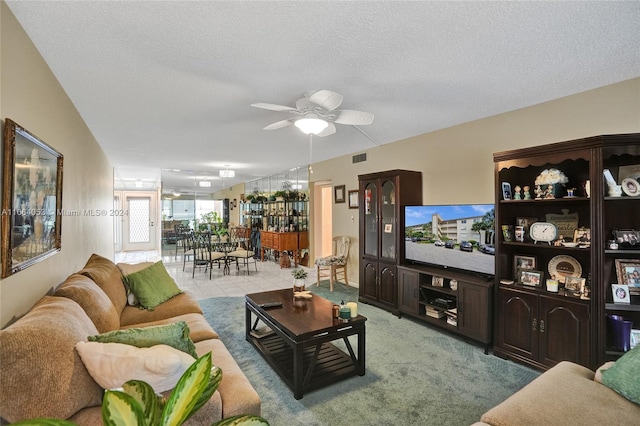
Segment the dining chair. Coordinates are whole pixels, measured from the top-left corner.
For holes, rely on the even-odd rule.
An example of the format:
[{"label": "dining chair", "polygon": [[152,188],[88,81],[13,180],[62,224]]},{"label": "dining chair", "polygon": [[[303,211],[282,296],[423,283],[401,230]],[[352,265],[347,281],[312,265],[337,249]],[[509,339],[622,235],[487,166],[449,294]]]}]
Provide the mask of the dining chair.
[{"label": "dining chair", "polygon": [[212,243],[211,234],[208,232],[199,232],[194,234],[194,247],[193,266],[192,277],[194,277],[196,268],[200,268],[204,267],[205,274],[208,268],[209,271],[209,278],[212,278],[213,265],[217,264],[219,269],[224,263],[226,266],[226,253],[219,250],[218,246]]},{"label": "dining chair", "polygon": [[330,282],[330,291],[333,291],[334,282],[338,280],[338,274],[341,274],[345,284],[349,286],[347,270],[348,259],[350,243],[350,238],[345,236],[337,236],[332,239],[332,255],[322,258],[316,259],[315,263],[317,270],[317,286],[320,286],[321,278],[325,278],[328,277]]},{"label": "dining chair", "polygon": [[236,265],[236,271],[240,271],[240,261],[246,268],[248,276],[250,272],[249,263],[254,262],[256,273],[257,271],[257,264],[255,252],[251,247],[250,231],[252,231],[248,228],[237,227],[239,228],[231,228],[229,235],[232,248],[228,255],[231,261],[234,261]]}]

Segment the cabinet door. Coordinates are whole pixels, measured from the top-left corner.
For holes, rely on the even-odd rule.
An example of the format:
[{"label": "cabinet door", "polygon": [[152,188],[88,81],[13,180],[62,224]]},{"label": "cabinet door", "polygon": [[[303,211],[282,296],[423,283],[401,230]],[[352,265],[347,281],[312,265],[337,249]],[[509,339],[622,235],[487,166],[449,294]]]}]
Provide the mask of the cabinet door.
[{"label": "cabinet door", "polygon": [[539,362],[551,367],[561,361],[566,360],[583,365],[588,366],[590,361],[589,350],[590,341],[589,336],[589,308],[587,304],[582,304],[540,296],[540,317],[538,326],[540,345],[540,351]]},{"label": "cabinet door", "polygon": [[370,262],[365,259],[361,260],[362,267],[360,273],[360,295],[374,300],[378,300],[378,287],[377,283],[378,277],[378,270],[376,262]]},{"label": "cabinet door", "polygon": [[396,192],[396,187],[394,179],[382,180],[381,187],[382,198],[381,196],[380,215],[381,223],[380,227],[381,239],[381,248],[380,257],[391,262],[395,262],[397,255],[396,241],[398,232],[397,225]]},{"label": "cabinet door", "polygon": [[491,342],[491,320],[489,317],[490,307],[489,288],[460,281],[458,285],[457,307],[458,317],[457,327],[459,332],[475,340],[487,343]]},{"label": "cabinet door", "polygon": [[538,349],[538,315],[537,296],[527,293],[509,290],[502,288],[499,291],[498,309],[499,320],[497,341],[497,345],[503,349],[530,359],[537,359]]},{"label": "cabinet door", "polygon": [[394,308],[397,306],[397,292],[396,269],[396,264],[389,264],[379,263],[379,301]]},{"label": "cabinet door", "polygon": [[378,239],[379,232],[378,225],[378,190],[375,181],[370,181],[365,183],[363,196],[364,202],[363,210],[364,222],[363,244],[364,250],[363,252],[365,256],[377,257],[379,244]]},{"label": "cabinet door", "polygon": [[415,271],[411,271],[400,268],[398,270],[398,293],[399,297],[398,304],[398,309],[402,312],[418,315],[419,313],[419,288],[420,274]]}]

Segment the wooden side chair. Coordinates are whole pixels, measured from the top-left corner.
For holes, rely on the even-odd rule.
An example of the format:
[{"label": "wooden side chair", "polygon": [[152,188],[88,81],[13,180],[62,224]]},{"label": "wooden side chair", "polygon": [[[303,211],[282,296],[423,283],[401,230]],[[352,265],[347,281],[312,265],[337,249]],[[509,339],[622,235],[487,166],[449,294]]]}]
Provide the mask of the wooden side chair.
[{"label": "wooden side chair", "polygon": [[332,255],[320,259],[316,259],[315,263],[317,270],[317,286],[320,285],[321,278],[325,278],[328,277],[330,281],[330,291],[333,291],[334,282],[338,280],[338,274],[341,274],[341,277],[346,285],[349,286],[348,280],[347,267],[350,243],[350,238],[345,236],[337,236],[332,239],[333,248],[332,249]]}]

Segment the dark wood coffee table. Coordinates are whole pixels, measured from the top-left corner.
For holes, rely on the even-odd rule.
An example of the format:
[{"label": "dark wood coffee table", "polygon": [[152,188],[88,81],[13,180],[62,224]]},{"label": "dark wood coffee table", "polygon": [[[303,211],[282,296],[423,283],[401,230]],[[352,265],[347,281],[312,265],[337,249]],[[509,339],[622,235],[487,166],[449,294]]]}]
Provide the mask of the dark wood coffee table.
[{"label": "dark wood coffee table", "polygon": [[[367,318],[361,315],[344,322],[332,316],[333,303],[315,294],[311,299],[294,299],[292,289],[246,294],[246,340],[254,346],[292,390],[296,399],[301,399],[305,392],[357,375],[363,376],[365,372],[365,323]],[[357,357],[348,338],[357,334]],[[265,308],[260,305],[271,302],[282,302],[281,307]],[[329,342],[343,339],[346,352]]]}]

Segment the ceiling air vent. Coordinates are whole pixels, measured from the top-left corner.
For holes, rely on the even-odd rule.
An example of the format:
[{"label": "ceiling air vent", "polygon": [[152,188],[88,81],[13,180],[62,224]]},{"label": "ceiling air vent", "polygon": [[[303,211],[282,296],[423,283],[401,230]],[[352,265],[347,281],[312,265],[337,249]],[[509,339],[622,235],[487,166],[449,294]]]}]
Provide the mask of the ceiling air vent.
[{"label": "ceiling air vent", "polygon": [[361,153],[363,154],[358,154],[353,156],[352,158],[352,162],[353,164],[366,161],[366,153]]}]

